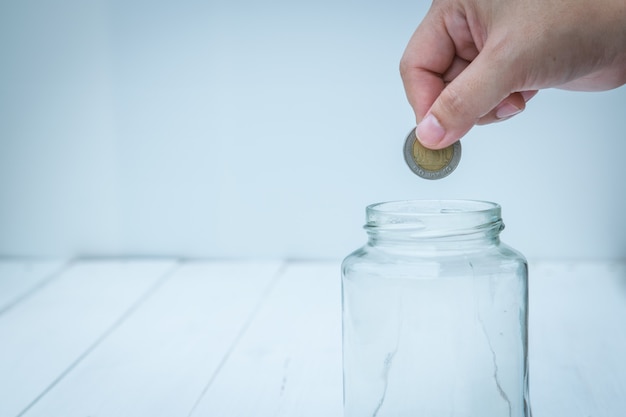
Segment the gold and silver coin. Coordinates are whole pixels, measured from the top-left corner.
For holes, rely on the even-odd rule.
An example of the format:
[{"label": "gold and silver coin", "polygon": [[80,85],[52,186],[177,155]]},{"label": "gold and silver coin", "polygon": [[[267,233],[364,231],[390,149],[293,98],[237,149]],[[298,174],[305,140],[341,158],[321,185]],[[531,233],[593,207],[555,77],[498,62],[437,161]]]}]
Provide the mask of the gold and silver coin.
[{"label": "gold and silver coin", "polygon": [[407,164],[412,171],[417,175],[423,178],[431,180],[443,178],[450,174],[457,166],[461,157],[461,143],[458,141],[448,147],[438,150],[432,150],[425,147],[417,140],[415,129],[412,129],[406,139],[404,147],[404,157]]}]

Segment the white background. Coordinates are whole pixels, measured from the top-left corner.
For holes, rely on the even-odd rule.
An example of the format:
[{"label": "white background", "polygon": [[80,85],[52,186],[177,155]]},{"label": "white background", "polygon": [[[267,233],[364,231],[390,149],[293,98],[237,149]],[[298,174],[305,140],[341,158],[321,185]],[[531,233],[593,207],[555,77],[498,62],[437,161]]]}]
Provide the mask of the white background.
[{"label": "white background", "polygon": [[0,3],[0,256],[138,255],[243,258],[276,257],[317,259],[342,257],[365,241],[362,226],[366,204],[387,200],[418,198],[467,198],[493,200],[503,205],[504,240],[532,258],[615,259],[626,256],[625,186],[626,168],[626,88],[603,93],[575,93],[548,89],[533,99],[525,112],[502,124],[475,128],[463,141],[463,156],[459,168],[445,180],[430,182],[415,177],[405,165],[401,154],[403,139],[415,123],[398,74],[398,62],[406,43],[430,3],[417,0],[223,1],[27,1]]}]

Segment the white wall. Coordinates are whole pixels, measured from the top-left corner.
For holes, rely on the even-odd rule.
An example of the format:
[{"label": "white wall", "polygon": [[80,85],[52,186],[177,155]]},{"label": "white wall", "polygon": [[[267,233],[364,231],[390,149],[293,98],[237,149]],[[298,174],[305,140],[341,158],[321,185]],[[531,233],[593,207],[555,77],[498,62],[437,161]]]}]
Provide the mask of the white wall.
[{"label": "white wall", "polygon": [[341,258],[366,240],[362,227],[365,204],[386,200],[414,198],[470,198],[501,202],[506,225],[502,239],[534,258],[623,258],[626,254],[626,163],[626,88],[604,93],[541,92],[522,115],[502,124],[475,128],[463,141],[463,158],[455,174],[436,183],[418,179],[405,167],[401,152],[404,138],[414,121],[396,68],[406,42],[430,3],[416,0],[374,1],[331,0],[307,1],[137,1],[27,0],[0,4],[0,254],[42,256],[77,255],[173,255],[211,257]]}]

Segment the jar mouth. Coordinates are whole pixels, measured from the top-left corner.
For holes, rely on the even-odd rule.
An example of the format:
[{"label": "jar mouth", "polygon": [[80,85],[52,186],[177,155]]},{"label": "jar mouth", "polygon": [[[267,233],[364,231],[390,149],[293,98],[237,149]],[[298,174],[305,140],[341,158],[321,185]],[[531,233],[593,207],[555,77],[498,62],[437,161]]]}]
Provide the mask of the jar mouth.
[{"label": "jar mouth", "polygon": [[369,231],[396,230],[409,230],[422,233],[447,235],[454,234],[463,234],[486,228],[501,230],[502,226],[500,205],[492,202],[475,200],[405,200],[378,203],[367,206],[366,211],[366,222],[365,229]]}]

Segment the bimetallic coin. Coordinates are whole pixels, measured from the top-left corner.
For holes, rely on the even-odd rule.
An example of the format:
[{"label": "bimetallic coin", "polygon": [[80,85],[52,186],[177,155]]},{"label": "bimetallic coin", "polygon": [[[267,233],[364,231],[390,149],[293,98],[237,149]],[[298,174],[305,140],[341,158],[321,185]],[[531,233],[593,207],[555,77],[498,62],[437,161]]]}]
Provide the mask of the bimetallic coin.
[{"label": "bimetallic coin", "polygon": [[461,145],[459,141],[446,148],[438,150],[432,150],[424,147],[417,139],[414,128],[407,137],[404,147],[404,154],[405,160],[410,169],[417,175],[423,178],[432,180],[444,178],[452,172],[457,166],[461,157]]}]

